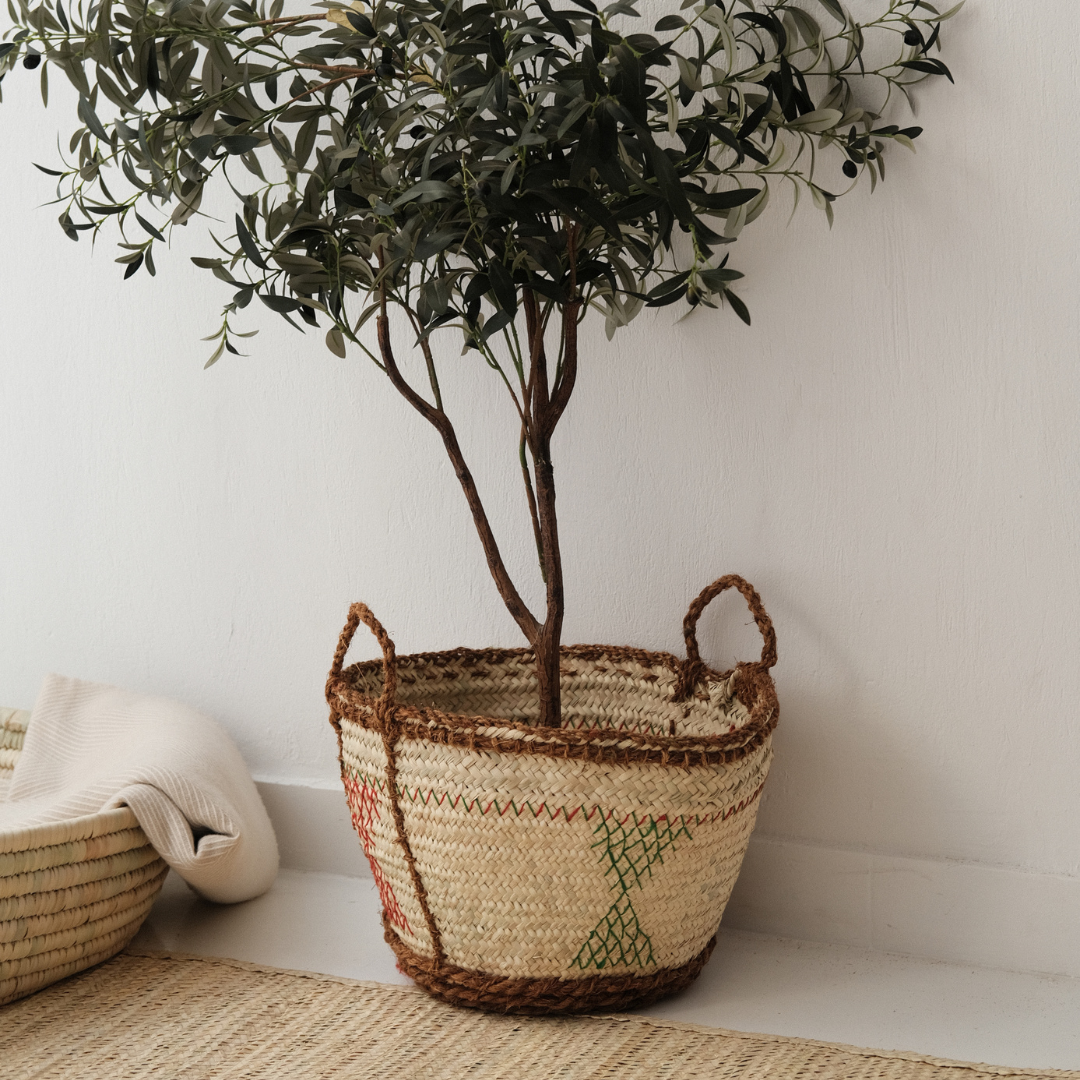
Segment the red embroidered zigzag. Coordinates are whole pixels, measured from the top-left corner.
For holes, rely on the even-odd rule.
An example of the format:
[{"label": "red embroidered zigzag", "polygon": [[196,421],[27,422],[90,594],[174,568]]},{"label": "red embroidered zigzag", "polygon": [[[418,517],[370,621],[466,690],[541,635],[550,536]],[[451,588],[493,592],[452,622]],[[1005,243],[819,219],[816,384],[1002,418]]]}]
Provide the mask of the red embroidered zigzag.
[{"label": "red embroidered zigzag", "polygon": [[374,855],[375,849],[371,830],[373,822],[380,817],[376,789],[353,774],[348,774],[344,779],[353,825],[360,838],[376,884],[387,920],[391,925],[408,933],[413,934],[408,921],[397,900],[392,886]]}]

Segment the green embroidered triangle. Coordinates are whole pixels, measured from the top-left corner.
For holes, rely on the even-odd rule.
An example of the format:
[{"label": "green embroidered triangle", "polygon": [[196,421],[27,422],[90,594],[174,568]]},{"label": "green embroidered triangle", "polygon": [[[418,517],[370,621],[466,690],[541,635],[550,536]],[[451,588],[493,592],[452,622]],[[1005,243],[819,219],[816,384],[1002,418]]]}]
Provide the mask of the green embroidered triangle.
[{"label": "green embroidered triangle", "polygon": [[621,823],[608,816],[603,816],[595,832],[599,838],[593,846],[601,849],[601,861],[617,895],[615,901],[581,947],[570,967],[602,969],[616,965],[643,966],[655,963],[650,938],[641,927],[630,897],[631,890],[642,887],[644,877],[652,875],[653,864],[663,863],[663,853],[681,837],[693,839],[684,824],[675,828],[666,820],[650,819],[639,825],[631,818]]}]

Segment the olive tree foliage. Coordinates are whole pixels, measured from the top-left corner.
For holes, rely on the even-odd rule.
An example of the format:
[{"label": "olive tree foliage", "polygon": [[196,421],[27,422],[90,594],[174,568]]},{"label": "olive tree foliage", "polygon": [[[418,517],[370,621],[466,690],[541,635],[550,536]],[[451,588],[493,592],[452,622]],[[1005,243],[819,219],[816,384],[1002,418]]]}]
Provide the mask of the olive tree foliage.
[{"label": "olive tree foliage", "polygon": [[[234,222],[209,226],[217,251],[197,260],[232,291],[209,363],[238,350],[232,320],[256,298],[294,325],[325,326],[327,346],[342,357],[350,344],[369,356],[441,435],[464,490],[500,594],[537,655],[541,722],[559,722],[558,652],[564,603],[549,442],[575,385],[579,323],[591,309],[603,316],[609,337],[647,306],[727,306],[749,323],[726,251],[784,184],[832,218],[834,199],[865,175],[876,186],[893,145],[912,147],[921,129],[883,122],[884,108],[918,81],[951,74],[939,58],[941,26],[961,5],[940,11],[925,0],[863,0],[871,16],[859,21],[841,0],[686,0],[650,26],[630,0],[599,7],[591,0],[455,0],[383,0],[311,4],[315,10],[286,15],[280,0],[78,0],[6,1],[13,24],[0,42],[0,73],[38,68],[45,100],[50,72],[64,75],[78,91],[78,120],[62,167],[37,166],[58,178],[59,225],[72,240],[115,222],[122,235],[124,276],[155,271],[155,254],[171,229],[196,219],[208,183],[228,184],[237,202]],[[504,382],[521,422],[519,457],[548,602],[543,619],[529,611],[508,574],[442,401],[441,380],[457,362],[436,361],[430,335],[448,328]],[[407,382],[392,353],[390,312],[406,322],[427,369],[423,390]]]}]

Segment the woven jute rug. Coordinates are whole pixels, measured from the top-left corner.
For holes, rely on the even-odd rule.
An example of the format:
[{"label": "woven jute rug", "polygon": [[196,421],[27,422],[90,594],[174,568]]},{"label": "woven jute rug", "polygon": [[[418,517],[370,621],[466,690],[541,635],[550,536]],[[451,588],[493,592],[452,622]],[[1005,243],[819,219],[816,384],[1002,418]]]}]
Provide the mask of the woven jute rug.
[{"label": "woven jute rug", "polygon": [[773,1036],[745,1034],[633,1016],[526,1019],[460,1010],[438,1003],[416,989],[261,967],[230,960],[127,952],[102,965],[0,1009],[0,1074],[7,1080],[132,1080],[145,1077],[193,1080],[321,1080],[325,1078],[379,1078],[383,1080],[745,1080],[973,1080],[1007,1077],[1080,1077],[1080,1072],[1013,1070]]}]

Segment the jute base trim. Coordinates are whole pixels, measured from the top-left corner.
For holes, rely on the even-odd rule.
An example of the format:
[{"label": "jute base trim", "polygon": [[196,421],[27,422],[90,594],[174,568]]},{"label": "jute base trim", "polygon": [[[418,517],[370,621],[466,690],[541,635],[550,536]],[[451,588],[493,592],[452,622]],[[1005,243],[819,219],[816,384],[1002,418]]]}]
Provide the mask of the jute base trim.
[{"label": "jute base trim", "polygon": [[511,978],[461,968],[445,962],[437,966],[433,960],[413,952],[386,922],[384,915],[384,937],[395,953],[401,971],[434,997],[449,1004],[492,1012],[531,1016],[567,1015],[625,1010],[643,1007],[686,988],[696,979],[715,948],[716,937],[711,938],[703,950],[689,962],[679,967],[652,971],[647,974],[594,975],[576,979],[544,978]]}]

